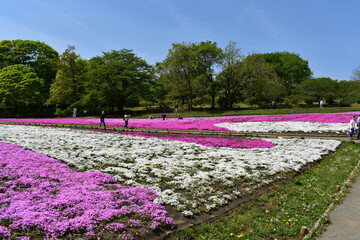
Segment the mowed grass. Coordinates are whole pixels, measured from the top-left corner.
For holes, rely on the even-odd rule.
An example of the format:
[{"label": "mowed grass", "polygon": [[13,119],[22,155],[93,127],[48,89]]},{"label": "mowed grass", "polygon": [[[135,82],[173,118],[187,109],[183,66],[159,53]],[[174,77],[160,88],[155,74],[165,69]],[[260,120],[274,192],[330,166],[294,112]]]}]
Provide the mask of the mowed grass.
[{"label": "mowed grass", "polygon": [[[338,195],[338,186],[342,186],[358,163],[360,152],[360,144],[352,142],[345,142],[339,147],[337,151],[327,156],[319,163],[307,170],[301,173],[284,186],[272,186],[272,190],[257,199],[241,205],[227,216],[210,223],[201,224],[169,235],[166,240],[204,239],[208,240],[237,239],[299,239],[300,230],[303,225],[312,228],[315,223],[333,201],[340,202],[343,197]],[[321,228],[315,231],[314,238],[319,235],[326,224],[330,224],[328,218],[323,224]],[[359,171],[356,171],[355,176],[360,176]]]}]

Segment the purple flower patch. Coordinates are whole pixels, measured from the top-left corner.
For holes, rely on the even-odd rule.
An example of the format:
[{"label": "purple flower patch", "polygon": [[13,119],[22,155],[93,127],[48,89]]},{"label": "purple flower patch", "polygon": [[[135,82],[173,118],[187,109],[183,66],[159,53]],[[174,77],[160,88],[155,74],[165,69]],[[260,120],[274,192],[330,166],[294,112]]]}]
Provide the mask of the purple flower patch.
[{"label": "purple flower patch", "polygon": [[158,196],[154,190],[136,187],[129,187],[118,184],[113,177],[99,172],[77,172],[71,169],[65,164],[41,154],[26,150],[17,145],[0,143],[0,226],[0,238],[5,238],[11,236],[21,237],[23,231],[27,232],[35,238],[42,238],[46,237],[54,239],[65,236],[82,236],[86,235],[100,237],[105,235],[112,239],[121,234],[129,236],[133,234],[138,235],[144,234],[158,226],[173,225],[173,220],[168,217],[164,207],[152,201]]},{"label": "purple flower patch", "polygon": [[169,134],[153,133],[131,132],[124,132],[120,134],[138,136],[146,138],[157,138],[162,139],[179,141],[191,143],[195,143],[206,146],[213,147],[217,147],[240,148],[270,148],[276,145],[268,141],[257,139],[247,139],[243,138],[235,137],[234,136],[225,138],[226,137],[217,137],[215,136],[209,137],[201,135],[179,134]]}]

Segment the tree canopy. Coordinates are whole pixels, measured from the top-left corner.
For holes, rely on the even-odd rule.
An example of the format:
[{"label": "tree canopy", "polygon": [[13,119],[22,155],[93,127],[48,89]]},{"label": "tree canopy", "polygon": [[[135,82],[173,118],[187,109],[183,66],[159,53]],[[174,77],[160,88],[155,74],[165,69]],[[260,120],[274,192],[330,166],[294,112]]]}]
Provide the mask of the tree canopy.
[{"label": "tree canopy", "polygon": [[266,62],[270,64],[273,68],[278,76],[283,82],[289,93],[293,87],[298,85],[305,80],[311,78],[312,72],[308,65],[308,61],[304,60],[297,54],[286,52],[275,52],[273,53],[268,53],[262,54]]},{"label": "tree canopy", "polygon": [[68,107],[80,100],[84,90],[85,81],[88,62],[75,53],[75,46],[69,46],[60,57],[59,61],[57,63],[57,73],[56,77],[51,85],[50,91],[50,95],[48,99],[46,104],[49,105],[53,104]]},{"label": "tree canopy", "polygon": [[154,79],[153,73],[153,69],[147,62],[136,55],[132,50],[124,49],[117,51],[113,50],[109,52],[104,52],[102,56],[98,56],[89,60],[89,68],[87,74],[88,81],[85,85],[85,93],[82,97],[81,102],[84,106],[92,107],[103,106],[117,107],[121,111],[128,104],[138,95],[147,90],[148,83]]},{"label": "tree canopy", "polygon": [[32,67],[37,74],[39,78],[44,79],[45,89],[49,89],[52,82],[56,75],[56,71],[55,64],[59,57],[57,52],[51,47],[43,42],[30,40],[22,40],[19,39],[15,40],[4,40],[0,42],[0,69],[12,65],[17,64],[21,64]]},{"label": "tree canopy", "polygon": [[44,95],[44,80],[38,77],[36,73],[33,68],[21,64],[17,64],[8,66],[0,70],[0,107],[6,110],[11,111],[15,117],[19,110],[24,108],[28,108],[29,110],[36,105],[41,105],[46,99],[46,95]]}]

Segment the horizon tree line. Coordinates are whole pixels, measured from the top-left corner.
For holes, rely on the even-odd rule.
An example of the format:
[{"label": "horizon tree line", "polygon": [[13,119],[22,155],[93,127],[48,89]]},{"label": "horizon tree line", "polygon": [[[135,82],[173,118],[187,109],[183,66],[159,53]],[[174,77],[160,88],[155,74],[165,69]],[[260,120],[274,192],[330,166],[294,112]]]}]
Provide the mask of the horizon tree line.
[{"label": "horizon tree line", "polygon": [[252,53],[245,56],[232,40],[223,50],[216,42],[208,41],[193,43],[173,43],[165,59],[152,66],[130,49],[112,50],[86,60],[75,52],[75,46],[69,46],[62,54],[58,54],[55,50],[39,40],[0,40],[0,108],[2,117],[32,116],[36,117],[68,114],[72,108],[87,110],[89,114],[98,114],[100,110],[106,109],[109,111],[121,113],[126,108],[138,106],[150,107],[157,106],[164,108],[179,105],[185,105],[188,111],[192,111],[194,107],[207,105],[211,109],[231,109],[241,102],[245,102],[252,106],[269,107],[272,101],[288,107],[303,102],[310,105],[321,100],[331,105],[338,104],[344,105],[360,101],[360,95],[356,90],[360,85],[360,67],[355,69],[351,81],[340,81],[325,77],[321,78],[313,78],[307,60],[302,59],[298,54],[288,52]]}]

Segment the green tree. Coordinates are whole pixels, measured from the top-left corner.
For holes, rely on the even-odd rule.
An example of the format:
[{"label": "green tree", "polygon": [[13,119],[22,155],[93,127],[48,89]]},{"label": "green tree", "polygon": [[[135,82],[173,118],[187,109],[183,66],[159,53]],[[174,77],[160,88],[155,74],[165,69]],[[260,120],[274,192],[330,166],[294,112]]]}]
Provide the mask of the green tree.
[{"label": "green tree", "polygon": [[222,53],[222,49],[218,47],[216,42],[207,41],[205,42],[195,43],[191,44],[191,48],[193,52],[192,54],[194,63],[196,71],[196,77],[204,87],[207,91],[211,98],[211,109],[215,108],[215,98],[218,91],[220,85],[215,76],[215,67],[219,66],[221,62],[223,57]]},{"label": "green tree", "polygon": [[283,97],[285,93],[285,88],[283,83],[276,73],[272,66],[265,61],[263,55],[259,54],[253,54],[246,57],[243,62],[242,67],[242,75],[244,83],[245,88],[245,92],[248,99],[252,104],[263,105],[269,105],[273,100],[277,100]]},{"label": "green tree", "polygon": [[46,98],[43,93],[44,85],[44,80],[38,77],[34,70],[31,67],[19,64],[15,64],[4,68],[0,70],[0,107],[5,110],[10,110],[13,116],[17,116],[17,114],[24,115],[24,111],[29,111],[33,110],[34,106],[42,105]]},{"label": "green tree", "polygon": [[297,54],[286,52],[276,52],[270,53],[262,54],[266,62],[272,66],[276,73],[282,80],[289,94],[290,94],[294,87],[299,85],[305,80],[311,78],[312,72],[308,65],[308,61],[304,60]]},{"label": "green tree", "polygon": [[[316,78],[312,79],[305,79],[300,86],[302,89],[305,97],[309,98],[309,102],[314,101],[320,102],[320,100],[325,99],[327,96],[329,100],[336,97],[328,94],[333,93],[334,93],[338,87],[338,83],[337,81],[330,78]],[[331,101],[326,103],[331,104]]]},{"label": "green tree", "polygon": [[245,79],[242,75],[242,62],[244,58],[243,54],[241,54],[241,49],[237,48],[235,42],[230,42],[226,47],[223,52],[222,70],[217,77],[221,87],[221,91],[222,95],[220,99],[223,99],[223,107],[228,109],[233,107],[232,106],[236,101],[241,99],[245,85]]},{"label": "green tree", "polygon": [[80,100],[81,97],[84,92],[84,84],[86,76],[86,73],[88,62],[75,53],[75,46],[68,46],[64,53],[60,55],[60,58],[57,64],[57,74],[55,79],[51,85],[49,98],[46,103],[48,105],[59,105],[64,107],[68,107],[73,104]]},{"label": "green tree", "polygon": [[157,64],[159,75],[159,82],[161,82],[168,94],[166,95],[172,98],[185,98],[188,106],[188,110],[191,111],[192,109],[196,75],[197,75],[194,63],[194,53],[192,50],[192,44],[188,43],[174,43],[168,53],[166,59],[162,62]]},{"label": "green tree", "polygon": [[109,52],[104,52],[102,56],[93,57],[89,62],[89,70],[87,75],[88,81],[85,87],[85,93],[82,97],[81,104],[88,106],[102,106],[117,107],[119,111],[122,111],[127,102],[133,104],[134,95],[142,93],[147,90],[149,82],[153,80],[153,68],[144,60],[134,54],[132,50],[124,49],[117,51],[113,50]]},{"label": "green tree", "polygon": [[54,63],[58,60],[58,53],[52,48],[48,45],[44,43],[39,41],[27,40],[22,40],[19,39],[15,40],[4,40],[0,42],[0,68],[16,64],[21,64],[32,67],[37,74],[39,78],[43,78],[45,86],[45,91],[48,91],[52,82],[56,75],[56,68]]}]

